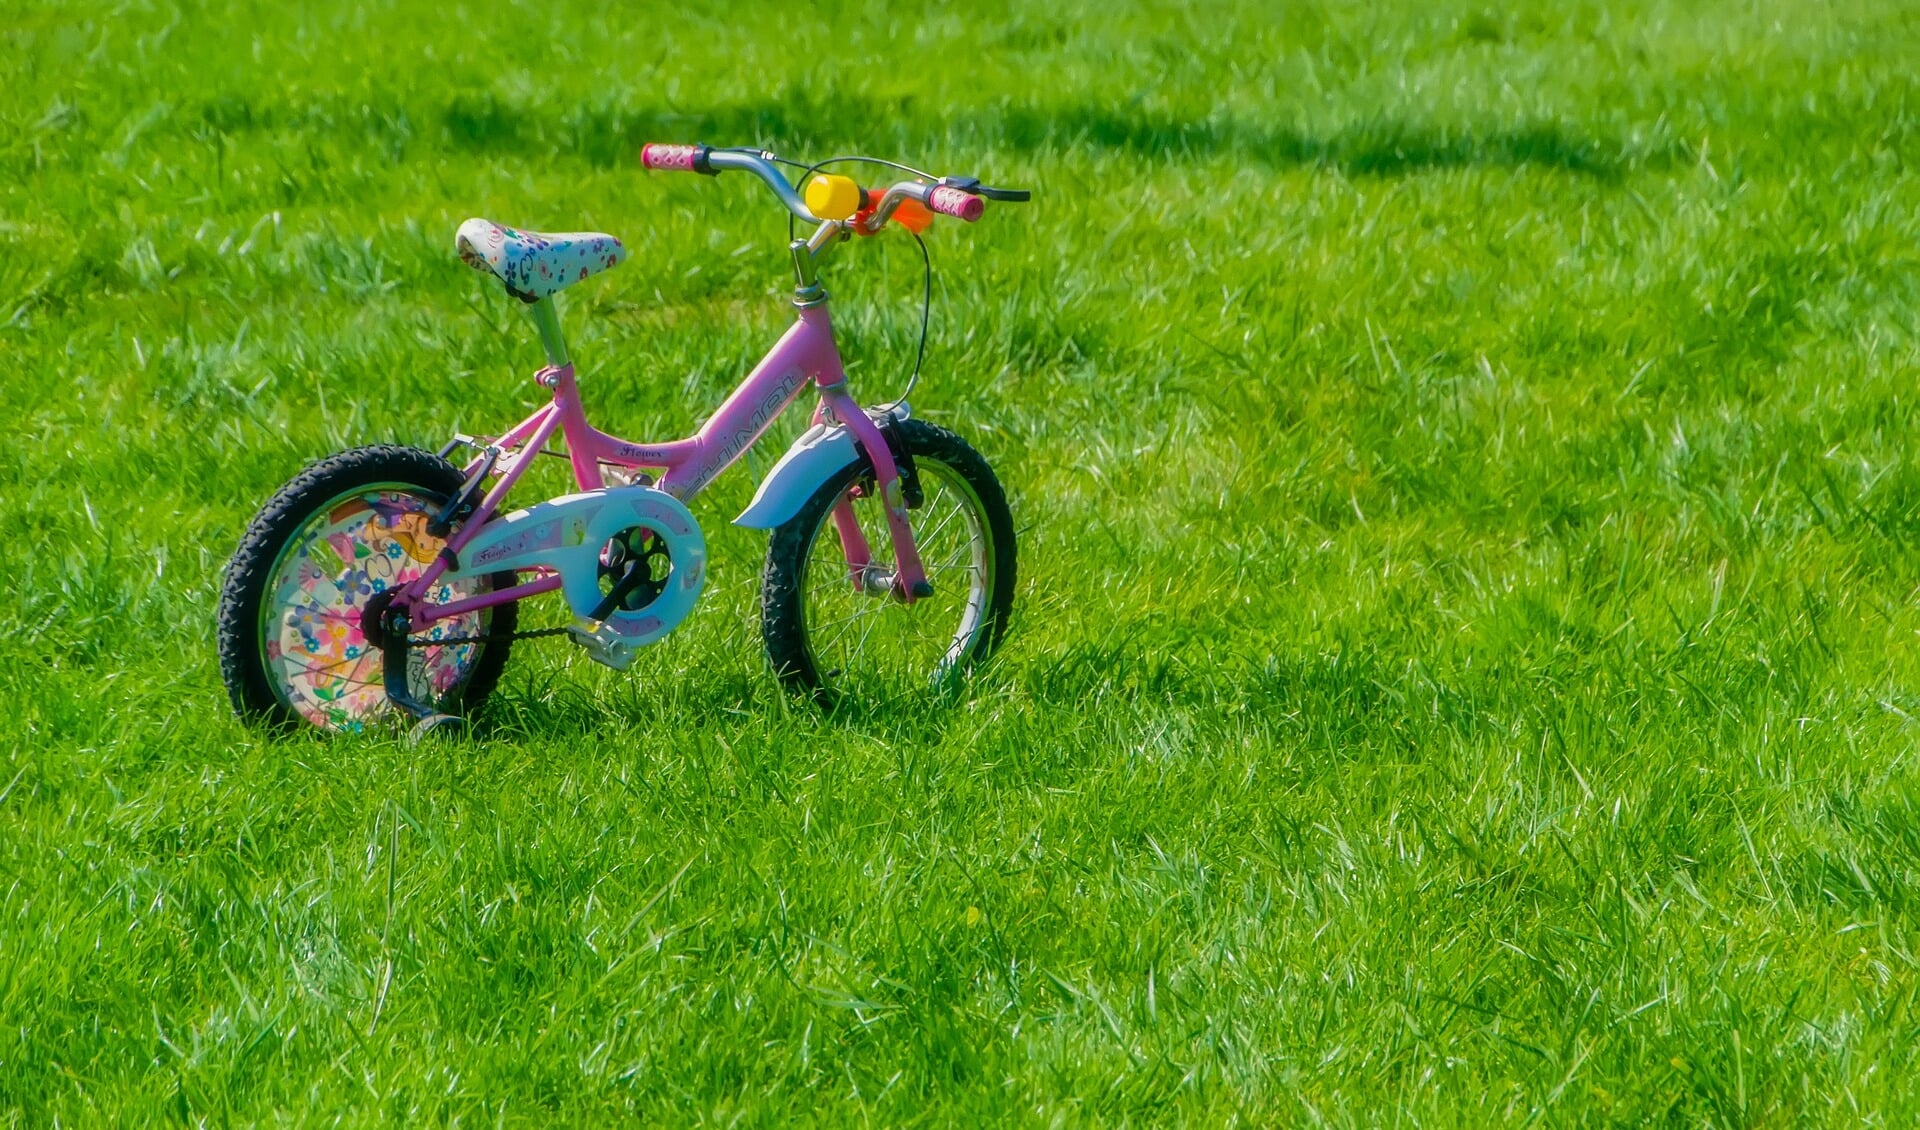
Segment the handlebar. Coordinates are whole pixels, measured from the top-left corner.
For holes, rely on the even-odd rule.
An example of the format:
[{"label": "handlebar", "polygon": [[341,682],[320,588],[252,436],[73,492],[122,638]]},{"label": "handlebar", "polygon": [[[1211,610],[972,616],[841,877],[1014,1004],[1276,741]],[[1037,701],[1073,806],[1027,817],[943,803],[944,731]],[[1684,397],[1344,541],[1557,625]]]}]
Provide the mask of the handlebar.
[{"label": "handlebar", "polygon": [[978,220],[984,211],[984,201],[982,197],[970,194],[960,189],[943,185],[933,187],[927,194],[925,202],[931,210],[960,219],[970,223]]},{"label": "handlebar", "polygon": [[690,171],[713,176],[724,170],[752,171],[768,184],[788,210],[804,221],[817,224],[821,219],[811,213],[782,173],[772,163],[770,154],[744,150],[714,148],[702,145],[647,143],[642,150],[641,158],[644,168],[663,171]]},{"label": "handlebar", "polygon": [[[678,144],[648,143],[642,148],[641,161],[646,169],[662,171],[689,171],[712,176],[724,170],[750,171],[766,182],[789,212],[807,223],[848,222],[828,220],[813,213],[783,173],[773,163],[773,154],[761,151]],[[935,212],[973,223],[981,217],[986,199],[1013,201],[1030,199],[1027,191],[982,186],[976,178],[948,177],[933,185],[909,180],[889,187],[871,214],[857,223],[868,235],[881,229],[904,200],[915,200]]]},{"label": "handlebar", "polygon": [[[903,205],[910,201],[923,205],[929,211],[957,218],[970,223],[978,220],[985,209],[981,198],[943,184],[928,184],[910,181],[896,184],[877,196],[871,211],[854,218],[855,229],[864,234],[878,233]],[[922,230],[931,217],[921,211],[917,224],[902,217],[902,222],[915,231]]]},{"label": "handlebar", "polygon": [[708,160],[711,150],[707,146],[663,143],[646,143],[642,149],[641,158],[643,166],[649,170],[666,171],[670,170],[693,171],[711,175],[714,171],[709,167]]}]

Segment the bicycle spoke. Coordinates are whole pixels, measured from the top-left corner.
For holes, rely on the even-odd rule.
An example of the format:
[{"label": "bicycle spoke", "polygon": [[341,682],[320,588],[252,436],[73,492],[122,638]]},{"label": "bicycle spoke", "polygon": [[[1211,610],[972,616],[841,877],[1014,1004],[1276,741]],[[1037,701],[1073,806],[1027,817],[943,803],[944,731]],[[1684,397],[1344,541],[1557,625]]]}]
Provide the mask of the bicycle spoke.
[{"label": "bicycle spoke", "polygon": [[963,509],[957,502],[954,507],[941,522],[925,535],[915,534],[916,544],[931,544],[946,527],[952,522],[953,518],[963,513]]},{"label": "bicycle spoke", "polygon": [[874,615],[874,609],[864,608],[836,622],[843,625],[823,650],[830,652],[850,633],[855,625],[862,621],[871,621]]},{"label": "bicycle spoke", "polygon": [[872,632],[874,626],[879,620],[879,616],[869,616],[867,620],[866,626],[862,631],[860,638],[852,649],[849,659],[864,654],[866,643]]},{"label": "bicycle spoke", "polygon": [[[304,673],[312,675],[323,676],[330,674],[336,668],[351,666],[358,669],[368,658],[372,657],[372,653],[364,653],[357,656],[346,658],[328,664],[307,664],[294,661],[298,669]],[[366,685],[373,685],[373,680],[343,678],[343,681],[356,682]]]},{"label": "bicycle spoke", "polygon": [[[978,636],[989,577],[989,551],[983,547],[985,521],[970,490],[952,469],[928,458],[921,466],[927,505],[915,513],[915,541],[927,578],[936,581],[934,595],[904,604],[889,593],[870,593],[857,589],[840,567],[841,562],[822,552],[811,560],[803,584],[807,645],[816,666],[830,680],[913,684],[926,677],[937,677],[965,656]],[[876,498],[853,500],[854,519],[875,550],[883,553],[891,538]]]},{"label": "bicycle spoke", "polygon": [[863,598],[863,603],[853,611],[844,616],[826,621],[814,627],[815,631],[822,631],[861,617],[868,614],[872,610],[867,606],[874,598]]},{"label": "bicycle spoke", "polygon": [[[321,517],[303,533],[299,549],[277,564],[266,591],[292,599],[263,620],[262,630],[271,641],[299,625],[318,633],[321,655],[309,656],[298,647],[280,650],[267,664],[278,697],[326,728],[350,727],[387,710],[381,652],[358,637],[370,595],[359,588],[381,582],[383,592],[401,589],[421,575],[421,570],[388,554],[392,530],[401,528],[391,511],[427,514],[435,504],[398,489],[361,493],[363,498],[384,495],[379,512],[370,506],[352,511],[337,519]],[[408,648],[406,681],[417,694],[431,695],[433,686],[458,686],[473,670],[482,651],[463,642],[415,641]],[[444,622],[443,634],[457,637],[483,632],[488,616],[470,613]],[[370,582],[361,563],[383,558],[400,566],[392,576]],[[487,581],[453,582],[454,600],[486,591]],[[357,656],[338,655],[350,641],[362,649]],[[334,594],[337,599],[323,602],[309,585]],[[325,516],[340,512],[331,505],[321,509]],[[343,549],[341,539],[355,543]]]}]

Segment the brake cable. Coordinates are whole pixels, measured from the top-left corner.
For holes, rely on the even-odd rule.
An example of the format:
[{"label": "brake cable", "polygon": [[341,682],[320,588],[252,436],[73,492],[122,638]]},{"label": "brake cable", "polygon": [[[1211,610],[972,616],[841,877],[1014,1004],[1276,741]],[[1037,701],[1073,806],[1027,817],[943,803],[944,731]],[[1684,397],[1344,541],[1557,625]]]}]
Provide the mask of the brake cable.
[{"label": "brake cable", "polygon": [[[888,413],[904,403],[915,387],[922,370],[929,333],[933,277],[929,250],[920,234],[906,228],[915,240],[923,259],[924,279],[921,325],[915,360],[904,388],[898,397],[883,406]],[[830,165],[856,162],[884,166],[936,182],[942,179],[926,171],[906,164],[881,158],[853,155],[833,156],[811,164],[780,157],[762,150],[771,160],[802,170],[795,187],[801,188],[807,179]],[[797,239],[796,217],[789,212],[789,243]]]},{"label": "brake cable", "polygon": [[929,251],[921,235],[908,229],[918,246],[922,256],[925,275],[920,336],[914,364],[905,386],[898,398],[884,406],[889,413],[904,402],[913,390],[921,373],[928,337],[933,276]]},{"label": "brake cable", "polygon": [[[923,366],[929,332],[933,275],[929,250],[921,234],[905,228],[914,239],[922,257],[924,277],[921,327],[914,365],[900,396],[881,407],[889,413],[903,403],[915,388]],[[799,185],[828,165],[852,162],[862,162],[889,167],[934,181],[941,179],[918,168],[885,159],[859,156],[835,156],[810,165],[761,151],[770,160],[802,170]],[[559,636],[572,632],[571,626],[505,633],[431,639],[406,639],[407,647],[443,646]],[[789,212],[789,241],[796,237],[795,217]],[[560,454],[543,450],[541,454]]]}]

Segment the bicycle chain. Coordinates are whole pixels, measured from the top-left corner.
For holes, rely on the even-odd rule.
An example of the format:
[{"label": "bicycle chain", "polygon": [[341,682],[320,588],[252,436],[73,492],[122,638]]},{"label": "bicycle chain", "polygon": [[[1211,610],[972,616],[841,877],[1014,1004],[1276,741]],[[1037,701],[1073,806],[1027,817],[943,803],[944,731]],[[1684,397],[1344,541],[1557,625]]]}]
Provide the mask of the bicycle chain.
[{"label": "bicycle chain", "polygon": [[568,633],[572,630],[569,626],[495,635],[480,635],[437,639],[409,637],[407,643],[410,648],[475,643],[487,643],[504,640],[516,640],[560,636]]}]

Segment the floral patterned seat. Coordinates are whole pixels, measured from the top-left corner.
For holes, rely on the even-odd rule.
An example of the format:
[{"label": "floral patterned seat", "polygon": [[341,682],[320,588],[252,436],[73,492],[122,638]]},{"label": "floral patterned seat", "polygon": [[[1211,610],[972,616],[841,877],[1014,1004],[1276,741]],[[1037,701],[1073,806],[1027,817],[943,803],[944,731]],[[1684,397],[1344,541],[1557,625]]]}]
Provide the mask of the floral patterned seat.
[{"label": "floral patterned seat", "polygon": [[518,230],[477,218],[464,221],[456,234],[456,250],[463,261],[478,270],[487,271],[501,279],[510,294],[528,303],[540,300],[573,283],[618,265],[627,255],[619,239],[601,233],[569,233],[547,234]]}]

